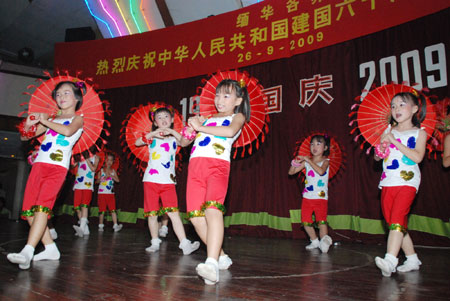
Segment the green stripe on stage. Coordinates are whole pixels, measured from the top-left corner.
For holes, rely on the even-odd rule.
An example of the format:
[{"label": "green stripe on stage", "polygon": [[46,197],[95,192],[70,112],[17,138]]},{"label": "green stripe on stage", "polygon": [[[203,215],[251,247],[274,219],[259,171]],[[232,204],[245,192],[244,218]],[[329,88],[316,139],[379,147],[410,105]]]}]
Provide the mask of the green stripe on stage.
[{"label": "green stripe on stage", "polygon": [[[235,225],[258,226],[265,226],[275,230],[286,231],[292,231],[292,224],[300,224],[301,214],[301,209],[292,209],[289,217],[280,217],[264,212],[255,213],[247,212],[238,212],[224,218],[224,224],[226,228]],[[385,225],[383,220],[363,218],[358,216],[346,215],[329,215],[328,220],[329,226],[335,230],[350,230],[362,233],[371,234],[385,234],[386,230]],[[441,219],[411,214],[408,220],[408,229],[450,238],[450,221],[445,222]],[[120,222],[132,223],[136,223],[138,219],[144,219],[143,214],[143,208],[139,208],[137,212],[127,212],[118,210],[118,217]],[[65,214],[74,215],[73,206],[65,204],[55,210],[54,214],[59,215]],[[98,217],[98,207],[90,207],[90,217]],[[186,219],[186,213],[180,212],[183,223],[189,223]],[[110,215],[106,215],[106,220],[111,221]]]}]

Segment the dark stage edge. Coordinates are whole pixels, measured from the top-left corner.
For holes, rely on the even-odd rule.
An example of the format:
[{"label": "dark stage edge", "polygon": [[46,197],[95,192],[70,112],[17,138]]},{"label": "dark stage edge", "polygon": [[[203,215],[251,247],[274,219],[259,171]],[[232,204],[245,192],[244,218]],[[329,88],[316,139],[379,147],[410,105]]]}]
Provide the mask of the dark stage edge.
[{"label": "dark stage edge", "polygon": [[[6,260],[6,253],[20,251],[26,241],[28,226],[23,222],[0,220],[0,300],[221,300],[432,300],[450,300],[450,248],[417,248],[422,263],[421,270],[403,274],[397,273],[390,278],[384,278],[374,264],[374,256],[384,256],[386,245],[368,245],[352,243],[342,243],[331,248],[328,254],[322,254],[319,250],[305,251],[306,240],[300,240],[235,237],[226,237],[224,247],[234,262],[228,271],[220,271],[220,283],[214,286],[205,285],[195,272],[196,265],[205,260],[206,254],[204,246],[193,255],[183,256],[173,232],[162,242],[160,252],[148,255],[144,250],[149,244],[150,238],[147,230],[125,227],[121,232],[113,233],[110,223],[102,234],[97,231],[97,225],[92,225],[90,237],[77,238],[70,224],[57,224],[58,238],[56,242],[61,252],[61,260],[34,262],[29,270],[23,271]],[[43,247],[38,246],[37,253]]]}]

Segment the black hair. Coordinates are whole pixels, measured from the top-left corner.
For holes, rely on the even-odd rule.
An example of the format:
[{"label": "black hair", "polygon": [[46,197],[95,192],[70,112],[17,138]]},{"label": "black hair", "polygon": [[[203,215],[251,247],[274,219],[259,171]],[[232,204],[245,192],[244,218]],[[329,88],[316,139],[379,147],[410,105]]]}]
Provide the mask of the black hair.
[{"label": "black hair", "polygon": [[[426,100],[423,94],[417,92],[417,91],[413,91],[416,93],[408,92],[402,92],[395,94],[391,101],[391,105],[393,100],[397,97],[399,97],[406,102],[407,101],[411,101],[414,105],[418,107],[418,108],[417,112],[413,115],[412,120],[413,125],[416,127],[420,128],[421,122],[425,119],[426,111]],[[391,115],[389,121],[391,125],[395,125],[397,124],[393,117]]]},{"label": "black hair", "polygon": [[216,88],[216,92],[222,91],[226,93],[230,93],[233,91],[235,91],[237,97],[242,99],[241,104],[235,108],[234,113],[242,113],[245,117],[246,122],[250,121],[250,116],[251,112],[250,103],[248,92],[246,86],[242,87],[238,81],[230,79],[224,79],[218,84]]},{"label": "black hair", "polygon": [[[154,131],[158,128],[154,121],[156,115],[164,112],[169,114],[173,119],[174,117],[173,111],[166,107],[161,107],[152,112],[151,110],[149,113],[149,118],[152,122],[152,131]],[[172,129],[173,129],[174,123],[173,121],[170,127]]]},{"label": "black hair", "polygon": [[75,111],[77,111],[81,108],[83,100],[83,92],[85,92],[85,84],[81,82],[84,88],[81,88],[76,85],[75,82],[69,81],[62,81],[57,84],[52,92],[52,97],[56,102],[56,94],[59,89],[64,85],[66,84],[70,86],[71,86],[72,89],[75,97],[78,101],[75,108]]},{"label": "black hair", "polygon": [[324,156],[328,157],[330,153],[330,140],[329,136],[325,134],[326,135],[315,134],[317,135],[312,136],[311,140],[311,144],[314,140],[324,143],[327,148],[324,150],[323,155]]}]

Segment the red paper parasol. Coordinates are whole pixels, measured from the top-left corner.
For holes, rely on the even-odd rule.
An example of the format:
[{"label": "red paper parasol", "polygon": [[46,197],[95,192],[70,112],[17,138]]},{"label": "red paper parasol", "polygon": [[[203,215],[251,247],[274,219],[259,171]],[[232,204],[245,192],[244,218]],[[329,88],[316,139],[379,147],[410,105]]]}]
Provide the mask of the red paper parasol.
[{"label": "red paper parasol", "polygon": [[[32,94],[27,92],[24,93],[32,96],[28,104],[28,114],[35,113],[46,113],[50,115],[55,115],[59,110],[55,101],[52,97],[52,92],[57,84],[62,81],[83,82],[86,86],[86,91],[83,95],[83,102],[82,107],[75,113],[78,115],[83,115],[83,132],[80,138],[74,146],[72,152],[74,160],[79,162],[84,151],[85,157],[89,157],[97,152],[106,141],[100,137],[103,131],[108,136],[109,134],[104,128],[106,124],[104,113],[107,106],[107,102],[100,100],[99,96],[91,84],[87,83],[90,79],[81,80],[78,76],[74,77],[67,75],[58,75],[53,77],[47,72],[44,73],[51,78],[48,81],[38,80],[42,83],[37,87],[32,85],[27,88],[37,88]],[[40,136],[39,140],[41,143],[44,137]],[[23,115],[26,112],[22,112],[19,116]],[[24,105],[28,103],[22,103]]]},{"label": "red paper parasol", "polygon": [[[180,113],[172,107],[162,103],[149,103],[149,104],[136,107],[131,109],[131,111],[122,123],[123,126],[121,130],[122,145],[124,146],[124,152],[127,148],[131,152],[129,155],[133,154],[135,158],[133,162],[140,170],[144,171],[146,167],[144,163],[148,163],[149,157],[148,148],[143,146],[141,147],[136,147],[135,144],[136,140],[141,137],[143,133],[148,133],[152,131],[152,123],[149,118],[150,111],[154,111],[159,108],[163,107],[167,107],[173,110],[174,114],[174,131],[180,132],[183,126],[182,117]],[[177,152],[179,151],[180,147],[178,147]]]},{"label": "red paper parasol", "polygon": [[[353,116],[356,112],[357,127],[361,133],[355,137],[355,141],[362,135],[364,138],[372,147],[378,144],[381,136],[389,125],[390,113],[391,111],[390,106],[392,98],[398,93],[403,92],[410,92],[414,90],[414,88],[403,84],[389,84],[376,88],[368,93],[360,104],[356,104],[352,106],[352,110],[356,108],[358,109],[348,115]],[[424,120],[421,125],[430,137],[434,130],[436,122],[436,113],[434,107],[427,96],[422,94],[426,100],[426,115]],[[356,128],[351,131],[352,135],[355,132]],[[355,120],[349,123],[351,126]],[[360,147],[363,148],[364,142],[363,142]],[[367,152],[367,155],[370,151],[370,147]]]},{"label": "red paper parasol", "polygon": [[[338,143],[334,137],[330,137],[330,153],[328,159],[330,160],[329,165],[329,179],[333,178],[338,172],[343,165],[344,158],[344,154],[341,148]],[[295,152],[294,156],[311,156],[311,150],[310,146],[311,142],[311,138],[316,135],[325,135],[325,133],[314,133],[309,136],[301,142],[301,143],[297,148]],[[305,169],[303,169],[302,172],[305,173]]]},{"label": "red paper parasol", "polygon": [[252,154],[252,143],[255,142],[255,146],[258,150],[260,141],[263,142],[268,131],[268,126],[269,118],[267,114],[268,110],[268,101],[267,97],[262,91],[263,87],[259,84],[257,79],[250,77],[247,73],[234,70],[232,71],[218,72],[206,81],[200,96],[200,114],[206,117],[217,113],[214,102],[217,86],[223,79],[230,79],[238,81],[242,79],[245,81],[247,88],[250,100],[251,116],[250,121],[245,123],[241,134],[235,142],[233,146],[234,150],[234,158],[239,148],[242,152],[242,158],[247,151],[249,155]]}]

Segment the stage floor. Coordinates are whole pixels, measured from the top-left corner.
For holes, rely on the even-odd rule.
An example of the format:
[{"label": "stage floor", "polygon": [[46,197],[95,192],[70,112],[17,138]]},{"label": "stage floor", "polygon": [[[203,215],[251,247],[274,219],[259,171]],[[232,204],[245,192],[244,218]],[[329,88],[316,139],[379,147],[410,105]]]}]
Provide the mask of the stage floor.
[{"label": "stage floor", "polygon": [[[23,271],[6,259],[7,253],[20,251],[26,241],[28,226],[22,222],[0,220],[0,300],[42,300],[46,299],[61,300],[425,300],[450,300],[450,250],[446,248],[432,248],[418,247],[417,251],[422,262],[421,270],[404,274],[396,273],[390,278],[384,278],[374,264],[374,256],[384,256],[385,245],[371,245],[344,243],[332,247],[327,255],[318,250],[310,251],[305,250],[306,240],[270,239],[225,236],[224,247],[234,262],[228,271],[220,271],[220,283],[214,286],[208,286],[196,275],[195,266],[205,260],[206,254],[204,246],[192,255],[183,256],[175,237],[170,229],[168,238],[164,239],[159,253],[147,254],[144,249],[149,246],[149,234],[145,229],[129,228],[125,225],[121,232],[114,233],[110,224],[104,233],[97,231],[97,225],[91,225],[91,235],[83,238],[76,237],[70,224],[58,224],[56,228],[59,236],[56,242],[61,253],[61,260],[34,262],[29,270]],[[42,246],[38,246],[37,252],[41,251]]]}]

